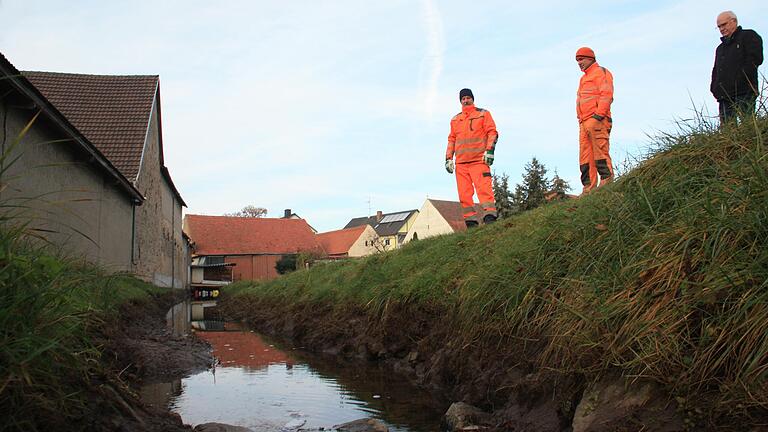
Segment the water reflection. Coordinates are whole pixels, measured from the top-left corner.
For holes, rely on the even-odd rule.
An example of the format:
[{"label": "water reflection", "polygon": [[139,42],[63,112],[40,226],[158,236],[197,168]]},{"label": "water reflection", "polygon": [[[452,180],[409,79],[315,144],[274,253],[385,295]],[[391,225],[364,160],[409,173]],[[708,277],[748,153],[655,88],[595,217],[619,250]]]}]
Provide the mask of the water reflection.
[{"label": "water reflection", "polygon": [[180,414],[185,423],[194,425],[209,422],[219,422],[248,427],[257,431],[282,430],[287,426],[319,429],[365,417],[373,417],[385,421],[392,431],[434,431],[439,429],[439,420],[448,405],[431,399],[429,394],[414,388],[388,371],[355,363],[340,363],[337,359],[324,357],[288,348],[281,350],[272,343],[249,331],[231,331],[227,332],[198,332],[197,335],[209,341],[220,364],[213,370],[201,373],[182,380],[180,390],[162,389],[172,395],[168,406],[171,410]]}]

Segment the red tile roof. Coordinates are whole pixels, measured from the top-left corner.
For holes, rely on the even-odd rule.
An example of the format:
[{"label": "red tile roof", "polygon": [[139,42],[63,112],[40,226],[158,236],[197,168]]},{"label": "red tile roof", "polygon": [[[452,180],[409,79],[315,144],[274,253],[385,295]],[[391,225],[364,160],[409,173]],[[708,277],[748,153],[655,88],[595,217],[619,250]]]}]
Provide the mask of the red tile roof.
[{"label": "red tile roof", "polygon": [[158,75],[113,76],[27,71],[22,71],[23,75],[92,143],[111,161],[122,174],[132,182],[136,181],[139,169],[153,103],[158,90],[159,80]]},{"label": "red tile roof", "polygon": [[288,254],[300,251],[323,251],[310,227],[304,219],[250,218],[221,216],[185,215],[184,224],[185,231],[195,244],[195,255],[278,254]]},{"label": "red tile roof", "polygon": [[317,234],[318,241],[321,245],[328,255],[340,255],[347,254],[352,245],[355,243],[366,229],[367,225],[361,225],[359,226],[333,231]]}]

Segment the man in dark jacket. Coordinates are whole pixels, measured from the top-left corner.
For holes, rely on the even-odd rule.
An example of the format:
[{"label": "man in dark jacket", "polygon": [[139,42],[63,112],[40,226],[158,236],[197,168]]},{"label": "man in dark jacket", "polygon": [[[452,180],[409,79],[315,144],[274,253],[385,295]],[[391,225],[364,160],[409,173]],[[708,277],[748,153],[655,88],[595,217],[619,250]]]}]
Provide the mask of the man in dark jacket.
[{"label": "man in dark jacket", "polygon": [[725,11],[717,16],[717,26],[722,36],[721,43],[717,48],[710,89],[719,104],[719,111],[721,123],[754,113],[756,98],[759,93],[758,82],[758,67],[763,61],[763,50],[761,37],[754,30],[744,29],[738,25],[737,16],[731,11]]}]

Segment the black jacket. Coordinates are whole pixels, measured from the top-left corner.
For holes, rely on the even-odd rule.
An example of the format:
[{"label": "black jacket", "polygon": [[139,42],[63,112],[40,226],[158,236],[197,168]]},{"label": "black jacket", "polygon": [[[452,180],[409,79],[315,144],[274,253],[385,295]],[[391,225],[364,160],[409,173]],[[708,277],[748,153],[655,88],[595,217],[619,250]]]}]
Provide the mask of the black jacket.
[{"label": "black jacket", "polygon": [[721,38],[722,43],[717,47],[710,89],[715,98],[719,101],[732,99],[737,96],[755,95],[759,94],[758,81],[758,67],[763,61],[763,49],[761,37],[753,30],[743,30],[740,25],[731,36]]}]

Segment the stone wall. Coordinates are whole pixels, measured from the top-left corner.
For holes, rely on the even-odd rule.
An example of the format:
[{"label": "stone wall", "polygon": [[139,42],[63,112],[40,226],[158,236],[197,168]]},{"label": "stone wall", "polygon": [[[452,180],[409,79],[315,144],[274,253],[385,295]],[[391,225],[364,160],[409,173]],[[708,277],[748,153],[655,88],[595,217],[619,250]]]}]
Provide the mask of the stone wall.
[{"label": "stone wall", "polygon": [[136,249],[134,253],[134,271],[136,275],[158,286],[184,288],[187,284],[189,255],[182,234],[181,204],[175,196],[170,186],[162,174],[158,104],[157,98],[153,107],[138,178],[135,185],[145,198],[144,204],[136,208]]}]

